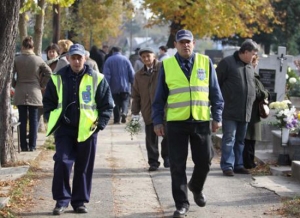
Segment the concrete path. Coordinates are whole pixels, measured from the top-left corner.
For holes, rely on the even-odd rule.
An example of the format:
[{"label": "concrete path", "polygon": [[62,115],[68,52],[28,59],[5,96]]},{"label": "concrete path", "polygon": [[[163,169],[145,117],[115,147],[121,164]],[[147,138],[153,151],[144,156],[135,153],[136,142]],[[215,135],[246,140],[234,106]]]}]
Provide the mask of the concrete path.
[{"label": "concrete path", "polygon": [[[98,143],[97,154],[93,179],[93,188],[90,203],[86,204],[89,213],[80,215],[73,213],[72,208],[68,208],[65,214],[60,217],[80,217],[105,218],[109,217],[128,218],[140,218],[145,217],[150,218],[171,217],[175,209],[171,191],[171,182],[169,169],[166,169],[161,166],[158,171],[148,173],[147,155],[144,140],[145,136],[142,132],[132,140],[127,132],[124,131],[125,125],[121,124],[119,125],[108,125],[106,129],[98,134]],[[198,207],[193,201],[192,194],[188,193],[191,206],[188,217],[199,218],[224,218],[241,217],[245,218],[266,217],[282,217],[276,214],[276,209],[282,206],[281,202],[280,193],[271,189],[265,181],[273,181],[271,176],[265,176],[252,178],[252,175],[236,175],[233,177],[227,177],[223,176],[219,166],[219,157],[215,157],[204,189],[208,202],[206,207],[202,208]],[[41,163],[40,180],[37,185],[30,190],[34,198],[33,202],[21,212],[19,217],[31,217],[35,218],[48,217],[53,217],[52,213],[55,203],[52,199],[51,188],[53,165],[52,157],[54,153],[53,151],[47,151]],[[187,163],[187,174],[189,179],[192,173],[193,165],[190,156]],[[288,187],[291,184],[287,181],[279,185]],[[293,190],[291,195],[298,195],[297,190]]]}]

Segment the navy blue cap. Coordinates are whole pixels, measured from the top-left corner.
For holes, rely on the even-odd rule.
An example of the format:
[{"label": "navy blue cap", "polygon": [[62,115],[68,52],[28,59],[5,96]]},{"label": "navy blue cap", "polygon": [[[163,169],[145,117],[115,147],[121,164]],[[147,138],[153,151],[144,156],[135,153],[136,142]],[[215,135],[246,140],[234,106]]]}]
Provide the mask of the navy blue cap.
[{"label": "navy blue cap", "polygon": [[68,52],[68,54],[69,56],[77,54],[78,55],[85,56],[86,52],[84,51],[86,51],[83,45],[79,44],[73,44],[70,48]]},{"label": "navy blue cap", "polygon": [[176,42],[183,40],[187,40],[192,41],[194,40],[193,34],[188,30],[182,29],[183,30],[179,30],[176,34],[176,37],[175,38]]}]

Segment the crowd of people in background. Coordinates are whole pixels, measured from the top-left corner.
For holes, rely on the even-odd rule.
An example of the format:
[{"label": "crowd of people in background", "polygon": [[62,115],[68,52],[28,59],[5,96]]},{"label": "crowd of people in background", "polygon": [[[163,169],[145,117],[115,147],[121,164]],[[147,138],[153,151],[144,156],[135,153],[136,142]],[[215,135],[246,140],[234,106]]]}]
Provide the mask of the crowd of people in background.
[{"label": "crowd of people in background", "polygon": [[[169,56],[167,45],[158,46],[158,54],[150,47],[137,47],[129,58],[123,55],[120,47],[103,44],[100,50],[95,44],[88,51],[83,45],[75,43],[68,39],[60,39],[57,44],[51,43],[45,50],[47,57],[46,61],[34,54],[33,50],[34,46],[32,37],[28,36],[23,40],[21,55],[17,56],[14,63],[13,87],[15,91],[13,104],[17,106],[19,113],[21,151],[35,151],[39,119],[43,113],[48,124],[47,134],[55,133],[55,143],[56,147],[53,183],[52,189],[53,197],[56,202],[52,215],[61,215],[70,203],[76,213],[87,213],[88,211],[84,204],[89,201],[97,137],[98,132],[104,129],[113,113],[113,125],[128,123],[128,112],[131,108],[131,120],[143,120],[145,124],[145,143],[148,157],[149,171],[156,171],[160,167],[159,150],[164,161],[164,168],[170,168],[172,183],[172,192],[176,209],[172,217],[184,217],[189,210],[190,204],[187,197],[188,189],[192,192],[195,203],[202,208],[206,205],[206,198],[203,192],[205,181],[208,174],[214,153],[211,138],[211,132],[215,132],[222,126],[221,166],[224,176],[234,176],[234,174],[249,174],[249,170],[256,167],[254,156],[256,140],[260,140],[260,119],[258,111],[258,102],[268,97],[268,93],[259,80],[259,76],[254,72],[258,62],[258,45],[252,40],[246,40],[234,54],[222,59],[216,68],[208,56],[194,52],[195,40],[191,30],[181,30],[176,33],[174,45],[177,51],[175,55]],[[192,159],[195,165],[191,179],[187,183],[186,166],[189,145],[191,145]],[[74,164],[74,179],[72,192],[68,181]],[[160,150],[158,144],[158,136],[163,136]],[[29,115],[29,131],[26,129]]]}]

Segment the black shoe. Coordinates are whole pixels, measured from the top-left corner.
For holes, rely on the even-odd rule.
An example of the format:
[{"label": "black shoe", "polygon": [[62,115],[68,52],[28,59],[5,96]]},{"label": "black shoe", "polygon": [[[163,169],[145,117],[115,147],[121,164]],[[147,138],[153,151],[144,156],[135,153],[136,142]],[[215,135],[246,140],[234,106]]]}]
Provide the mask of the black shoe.
[{"label": "black shoe", "polygon": [[168,158],[165,158],[164,161],[164,166],[165,168],[169,168],[170,167],[170,163]]},{"label": "black shoe", "polygon": [[158,166],[153,165],[149,167],[148,171],[156,171],[158,168]]},{"label": "black shoe", "polygon": [[247,169],[252,169],[256,167],[257,165],[254,163],[250,163],[252,164],[244,164],[244,168]]},{"label": "black shoe", "polygon": [[250,174],[249,170],[248,170],[244,168],[240,168],[238,169],[234,169],[234,173],[239,174]]},{"label": "black shoe", "polygon": [[80,206],[74,209],[75,212],[78,213],[88,213],[88,212],[87,208],[83,205],[81,206]]},{"label": "black shoe", "polygon": [[126,115],[121,115],[122,119],[121,117],[121,122],[124,123],[126,123]]},{"label": "black shoe", "polygon": [[53,211],[53,215],[59,215],[63,213],[64,213],[64,212],[67,207],[61,206],[63,207],[55,207]]},{"label": "black shoe", "polygon": [[225,170],[223,171],[223,175],[231,177],[234,176],[234,172],[230,169],[229,170]]},{"label": "black shoe", "polygon": [[114,121],[113,125],[114,124],[120,124],[120,121]]},{"label": "black shoe", "polygon": [[188,208],[182,207],[183,208],[176,209],[176,210],[173,215],[173,218],[182,218],[186,216],[189,210]]},{"label": "black shoe", "polygon": [[192,187],[190,182],[189,184],[188,182],[188,188],[193,194],[194,200],[196,204],[200,207],[204,207],[206,204],[206,200],[205,195],[201,192],[195,192]]}]

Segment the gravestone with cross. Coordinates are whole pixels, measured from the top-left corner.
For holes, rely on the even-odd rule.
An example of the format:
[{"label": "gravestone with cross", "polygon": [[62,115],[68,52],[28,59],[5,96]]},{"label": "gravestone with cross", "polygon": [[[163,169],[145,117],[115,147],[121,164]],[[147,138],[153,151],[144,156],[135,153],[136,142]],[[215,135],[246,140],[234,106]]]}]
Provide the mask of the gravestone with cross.
[{"label": "gravestone with cross", "polygon": [[271,55],[268,57],[264,58],[260,58],[259,63],[256,70],[259,74],[260,76],[260,80],[263,84],[265,88],[269,91],[271,99],[270,98],[271,102],[276,101],[281,101],[285,99],[285,97],[286,75],[288,66],[287,64],[288,62],[292,62],[293,57],[288,55],[286,55],[286,48],[284,47],[279,46],[278,49],[278,54],[276,55]]},{"label": "gravestone with cross", "polygon": [[[271,55],[267,57],[260,57],[258,65],[256,71],[260,76],[260,80],[263,84],[265,88],[269,91],[270,95],[270,102],[285,100],[286,96],[285,92],[286,86],[286,75],[288,66],[287,62],[288,63],[293,61],[293,56],[286,55],[286,48],[279,45],[278,50],[278,54],[274,55]],[[262,126],[262,141],[258,141],[257,143],[256,149],[273,149],[273,142],[272,144],[273,136],[272,131],[278,129],[272,126],[268,123],[275,119],[274,117],[274,113],[271,109],[271,113],[268,118],[262,120],[261,124]]]}]

